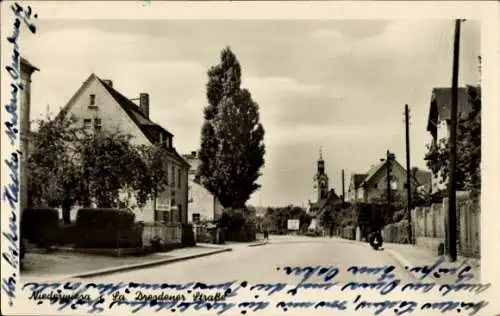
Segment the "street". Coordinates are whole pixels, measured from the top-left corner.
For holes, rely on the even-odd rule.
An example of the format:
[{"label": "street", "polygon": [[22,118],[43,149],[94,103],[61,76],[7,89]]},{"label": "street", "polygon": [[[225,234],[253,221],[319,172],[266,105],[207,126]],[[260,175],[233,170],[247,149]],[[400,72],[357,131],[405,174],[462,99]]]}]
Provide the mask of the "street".
[{"label": "street", "polygon": [[[346,270],[353,265],[366,266],[372,268],[394,265],[396,268],[392,273],[403,282],[411,280],[412,276],[403,269],[387,252],[373,250],[368,245],[335,238],[316,238],[297,236],[270,236],[270,243],[262,246],[250,247],[246,245],[235,245],[232,251],[171,264],[113,274],[92,278],[93,282],[115,281],[154,282],[154,283],[165,282],[171,283],[197,281],[212,283],[234,280],[246,281],[250,283],[273,282],[281,282],[289,284],[295,284],[299,283],[299,277],[293,277],[286,274],[283,269],[277,270],[286,266],[316,266],[335,267],[339,268],[339,274],[333,279],[340,283],[346,283],[354,280],[352,274]],[[354,279],[358,281],[372,282],[376,280],[376,276],[362,275]],[[321,277],[315,276],[310,278],[307,282],[323,282]]]}]

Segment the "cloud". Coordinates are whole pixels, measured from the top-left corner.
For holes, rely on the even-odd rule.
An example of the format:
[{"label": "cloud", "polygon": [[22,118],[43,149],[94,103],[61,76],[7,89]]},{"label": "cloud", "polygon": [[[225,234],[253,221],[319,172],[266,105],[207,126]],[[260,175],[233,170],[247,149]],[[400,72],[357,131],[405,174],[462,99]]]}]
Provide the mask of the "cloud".
[{"label": "cloud", "polygon": [[[263,186],[260,195],[263,201],[271,204],[286,203],[299,203],[312,194],[312,181],[319,147],[323,145],[332,187],[340,188],[340,170],[364,171],[390,148],[399,157],[404,157],[403,104],[411,104],[412,163],[421,166],[428,134],[425,129],[431,89],[436,86],[450,85],[453,21],[424,21],[420,20],[378,21],[228,21],[162,21],[89,21],[79,20],[67,25],[66,21],[40,22],[38,35],[21,34],[22,54],[42,70],[33,75],[32,98],[32,118],[45,111],[47,103],[53,110],[65,104],[92,71],[105,79],[112,79],[116,88],[126,96],[135,97],[142,91],[150,94],[151,118],[175,134],[174,143],[180,153],[198,149],[203,108],[206,103],[205,88],[208,68],[218,62],[221,48],[231,46],[242,66],[242,81],[260,107],[261,119],[266,131],[266,165],[263,176],[259,181]],[[477,83],[476,57],[480,52],[479,23],[468,22],[463,24],[460,83]]]}]

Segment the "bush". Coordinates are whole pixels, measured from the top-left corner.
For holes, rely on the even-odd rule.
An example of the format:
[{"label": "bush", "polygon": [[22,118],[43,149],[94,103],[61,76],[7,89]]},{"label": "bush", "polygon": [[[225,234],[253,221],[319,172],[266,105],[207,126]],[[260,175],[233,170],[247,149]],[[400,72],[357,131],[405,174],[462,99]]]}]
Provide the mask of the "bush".
[{"label": "bush", "polygon": [[312,231],[307,231],[305,234],[305,236],[312,237],[319,237],[321,236],[321,232],[320,232],[316,230]]},{"label": "bush", "polygon": [[243,242],[256,241],[256,221],[254,216],[245,210],[239,210],[225,209],[218,222],[219,226],[224,229],[224,240],[231,241]]},{"label": "bush", "polygon": [[31,243],[33,243],[43,248],[51,246],[57,243],[59,227],[59,213],[56,209],[50,208],[26,208],[22,214],[21,223],[21,235]]},{"label": "bush", "polygon": [[348,227],[344,227],[342,231],[342,238],[351,240],[355,240],[356,232],[356,227],[354,226],[346,226]]},{"label": "bush", "polygon": [[183,222],[182,227],[182,234],[181,236],[182,244],[188,246],[195,246],[196,244],[196,242],[192,224],[184,224]]},{"label": "bush", "polygon": [[108,229],[119,230],[131,228],[135,220],[135,214],[127,209],[98,208],[83,208],[78,211],[76,222],[77,227],[95,229]]},{"label": "bush", "polygon": [[142,246],[142,230],[143,226],[139,223],[134,223],[135,218],[135,214],[126,209],[80,209],[77,214],[76,227],[77,238],[76,243],[79,248],[130,248]]}]

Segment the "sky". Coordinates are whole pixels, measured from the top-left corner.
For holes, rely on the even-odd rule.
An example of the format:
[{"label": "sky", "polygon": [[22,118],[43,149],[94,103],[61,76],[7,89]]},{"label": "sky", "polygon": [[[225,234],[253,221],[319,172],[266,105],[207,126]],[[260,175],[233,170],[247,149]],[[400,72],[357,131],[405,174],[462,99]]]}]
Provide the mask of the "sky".
[{"label": "sky", "polygon": [[[44,116],[49,105],[50,112],[57,112],[71,97],[91,73],[113,81],[114,88],[132,99],[144,91],[150,94],[150,118],[174,134],[174,147],[183,155],[199,148],[208,69],[219,62],[220,50],[229,45],[242,65],[242,88],[248,88],[260,108],[261,121],[265,129],[265,166],[259,182],[263,187],[251,197],[249,204],[264,206],[294,205],[305,206],[309,200],[314,200],[313,179],[321,146],[331,187],[340,195],[342,191],[341,169],[345,170],[347,190],[351,173],[363,173],[385,156],[386,149],[394,152],[398,161],[405,166],[405,142],[404,105],[410,106],[411,165],[425,169],[424,157],[429,137],[426,127],[432,88],[451,86],[452,48],[454,24],[451,20],[156,20],[38,20],[36,36],[21,35],[21,54],[41,70],[32,77],[31,120]],[[477,84],[479,78],[477,58],[480,54],[480,23],[469,19],[462,24],[459,79],[460,85]]]}]

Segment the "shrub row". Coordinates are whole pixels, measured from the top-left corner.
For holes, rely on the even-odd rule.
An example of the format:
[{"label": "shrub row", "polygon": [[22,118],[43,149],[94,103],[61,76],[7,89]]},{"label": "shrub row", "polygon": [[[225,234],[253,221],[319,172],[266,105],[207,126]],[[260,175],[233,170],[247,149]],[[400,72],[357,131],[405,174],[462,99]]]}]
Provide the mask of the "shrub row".
[{"label": "shrub row", "polygon": [[59,213],[56,209],[48,208],[28,208],[23,211],[21,219],[21,235],[31,243],[33,243],[43,248],[56,244],[58,239],[59,225]]},{"label": "shrub row", "polygon": [[83,248],[117,248],[140,247],[142,244],[142,231],[140,226],[134,223],[135,218],[135,214],[128,210],[112,209],[81,209],[78,211],[76,224],[65,225],[61,225],[59,221],[59,213],[56,209],[48,208],[29,208],[24,210],[21,221],[21,231],[22,237],[35,244],[40,247],[46,247],[54,245],[74,244],[78,247]]},{"label": "shrub row", "polygon": [[142,231],[141,226],[134,223],[135,219],[135,214],[129,210],[125,209],[117,209],[105,208],[101,209],[87,208],[83,208],[78,211],[76,222],[76,233],[77,235],[76,246],[80,248],[130,248],[142,246]]},{"label": "shrub row", "polygon": [[[133,248],[142,246],[142,241],[143,227],[141,223],[135,223],[135,214],[127,209],[116,209],[106,208],[102,209],[88,208],[80,209],[77,214],[76,223],[67,225],[60,224],[59,217],[59,213],[56,209],[48,208],[32,208],[24,210],[21,225],[21,232],[22,236],[32,243],[36,244],[40,247],[46,247],[54,245],[74,245],[79,248]],[[196,243],[192,225],[186,224],[182,224],[182,245],[194,246]]]}]

